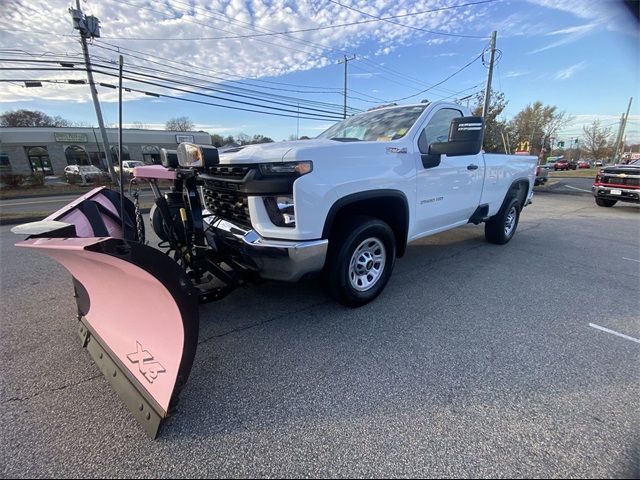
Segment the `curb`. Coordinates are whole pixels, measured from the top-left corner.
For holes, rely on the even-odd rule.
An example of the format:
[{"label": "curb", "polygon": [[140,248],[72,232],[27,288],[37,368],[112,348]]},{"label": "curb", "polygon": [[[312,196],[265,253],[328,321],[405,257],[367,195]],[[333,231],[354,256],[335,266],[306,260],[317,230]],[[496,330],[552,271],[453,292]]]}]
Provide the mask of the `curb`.
[{"label": "curb", "polygon": [[13,196],[9,196],[0,198],[0,201],[13,200],[26,199],[46,197],[55,197],[77,195],[81,195],[86,192],[79,191],[81,192],[60,192],[41,194],[33,194]]},{"label": "curb", "polygon": [[[28,223],[42,220],[44,218],[41,216],[23,216],[25,217],[11,218],[0,218],[0,226],[20,224],[24,223]],[[142,214],[146,214],[150,212],[150,208],[141,208],[140,210]]]}]

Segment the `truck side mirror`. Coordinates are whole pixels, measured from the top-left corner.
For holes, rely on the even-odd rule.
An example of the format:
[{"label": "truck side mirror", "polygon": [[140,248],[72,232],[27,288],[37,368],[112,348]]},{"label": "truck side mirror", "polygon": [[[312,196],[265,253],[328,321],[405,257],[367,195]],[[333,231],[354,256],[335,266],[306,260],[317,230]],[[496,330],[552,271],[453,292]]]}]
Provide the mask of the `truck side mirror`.
[{"label": "truck side mirror", "polygon": [[452,120],[449,132],[449,140],[446,142],[440,142],[432,143],[429,147],[429,155],[440,155],[444,154],[448,156],[474,155],[479,153],[482,147],[484,128],[484,119],[481,117],[460,117]]}]

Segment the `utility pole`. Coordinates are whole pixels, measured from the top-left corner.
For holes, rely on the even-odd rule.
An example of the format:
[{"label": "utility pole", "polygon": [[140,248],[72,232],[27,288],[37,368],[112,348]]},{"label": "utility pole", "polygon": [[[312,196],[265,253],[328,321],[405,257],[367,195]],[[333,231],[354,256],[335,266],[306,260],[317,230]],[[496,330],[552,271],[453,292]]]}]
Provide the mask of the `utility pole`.
[{"label": "utility pole", "polygon": [[616,146],[614,151],[613,162],[617,163],[620,156],[620,149],[621,143],[624,137],[626,126],[628,119],[633,98],[631,97],[629,101],[627,110],[625,115],[622,117],[616,142]]},{"label": "utility pole", "polygon": [[490,60],[486,85],[484,103],[482,113],[482,117],[486,119],[489,108],[491,92],[491,87],[493,71],[495,55],[496,45],[497,31],[492,31],[491,35],[490,48]]},{"label": "utility pole", "polygon": [[120,189],[120,214],[122,221],[122,229],[123,239],[125,236],[124,198],[124,168],[121,160],[123,156],[122,131],[123,123],[122,98],[122,92],[123,88],[122,84],[123,80],[123,56],[119,54],[119,98],[118,107],[119,113],[118,136],[118,157],[120,161],[119,164],[119,176],[118,180]]},{"label": "utility pole", "polygon": [[87,43],[87,37],[92,38],[100,38],[99,21],[95,16],[85,16],[82,11],[80,5],[80,0],[76,0],[76,9],[70,8],[69,11],[72,17],[74,28],[79,30],[81,43],[84,57],[88,81],[90,88],[98,122],[107,164],[112,182],[118,183],[118,178],[114,170],[109,143],[103,120],[100,104],[98,98],[97,90],[95,86]]},{"label": "utility pole", "polygon": [[343,118],[345,118],[346,120],[347,114],[347,78],[348,62],[354,60],[355,60],[356,56],[354,54],[353,56],[349,58],[345,55],[343,60],[342,60],[338,62],[339,64],[344,63],[345,66],[344,71],[344,103]]}]

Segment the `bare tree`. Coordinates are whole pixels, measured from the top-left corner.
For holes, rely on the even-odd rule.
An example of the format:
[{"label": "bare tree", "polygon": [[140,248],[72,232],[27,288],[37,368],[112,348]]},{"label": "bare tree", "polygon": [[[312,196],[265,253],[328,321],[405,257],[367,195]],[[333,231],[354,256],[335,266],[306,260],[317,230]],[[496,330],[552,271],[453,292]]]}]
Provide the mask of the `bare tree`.
[{"label": "bare tree", "polygon": [[23,109],[22,110],[8,111],[0,115],[0,127],[68,127],[73,125],[73,123],[59,116],[52,117],[40,111],[34,111]]},{"label": "bare tree", "polygon": [[[508,102],[505,99],[504,93],[500,92],[494,92],[492,96],[485,120],[485,130],[484,134],[483,147],[486,152],[506,153],[504,145],[503,136],[507,126],[506,121],[497,119],[502,114]],[[481,117],[484,104],[484,92],[479,92],[475,98],[476,106],[473,108],[472,115]]]},{"label": "bare tree", "polygon": [[556,106],[543,105],[541,101],[536,101],[535,103],[528,105],[515,116],[509,123],[512,139],[518,144],[525,144],[528,142],[530,153],[536,155],[542,155],[549,150],[551,138],[564,126],[573,120],[565,111],[558,111]]},{"label": "bare tree", "polygon": [[165,126],[165,130],[172,131],[181,131],[179,132],[194,131],[195,125],[187,116],[183,116],[179,117],[172,118],[166,122]]},{"label": "bare tree", "polygon": [[583,128],[583,147],[594,160],[597,160],[607,158],[612,154],[612,141],[613,141],[611,128],[607,127],[602,127],[599,120],[595,120],[589,125],[585,125]]},{"label": "bare tree", "polygon": [[245,133],[241,132],[236,137],[236,142],[240,145],[247,145],[251,143],[251,137]]}]

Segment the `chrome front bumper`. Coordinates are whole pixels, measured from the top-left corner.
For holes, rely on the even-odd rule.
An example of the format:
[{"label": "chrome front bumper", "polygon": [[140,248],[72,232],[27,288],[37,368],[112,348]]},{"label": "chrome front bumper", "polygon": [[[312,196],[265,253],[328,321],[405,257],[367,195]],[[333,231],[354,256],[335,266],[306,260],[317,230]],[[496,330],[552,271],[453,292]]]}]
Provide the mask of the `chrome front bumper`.
[{"label": "chrome front bumper", "polygon": [[217,219],[209,223],[214,233],[216,245],[221,251],[226,251],[239,258],[240,262],[257,271],[262,278],[286,281],[297,281],[306,274],[318,272],[323,268],[326,257],[329,240],[296,241],[274,240],[263,238],[253,230],[246,230],[225,220]]},{"label": "chrome front bumper", "polygon": [[[640,189],[636,188],[635,189],[629,188],[610,186],[599,184],[592,185],[592,194],[596,197],[629,202],[640,203]],[[612,189],[620,192],[615,195],[611,193]]]}]

